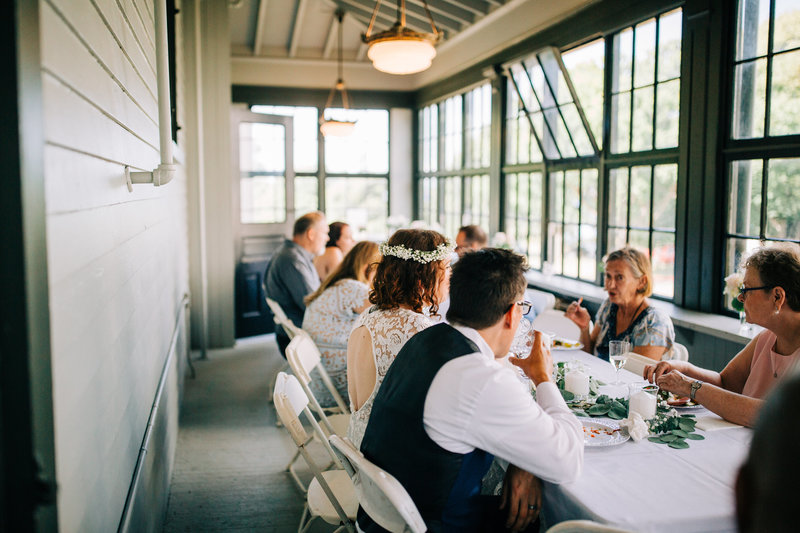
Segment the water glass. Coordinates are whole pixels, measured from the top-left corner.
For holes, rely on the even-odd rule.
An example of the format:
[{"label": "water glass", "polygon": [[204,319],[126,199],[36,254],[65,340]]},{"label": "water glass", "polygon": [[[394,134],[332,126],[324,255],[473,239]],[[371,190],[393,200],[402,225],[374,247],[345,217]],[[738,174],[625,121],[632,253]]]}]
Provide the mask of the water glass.
[{"label": "water glass", "polygon": [[611,384],[617,386],[622,384],[619,378],[619,371],[624,365],[631,348],[628,341],[613,340],[609,342],[609,357],[610,361],[616,370],[616,381]]}]

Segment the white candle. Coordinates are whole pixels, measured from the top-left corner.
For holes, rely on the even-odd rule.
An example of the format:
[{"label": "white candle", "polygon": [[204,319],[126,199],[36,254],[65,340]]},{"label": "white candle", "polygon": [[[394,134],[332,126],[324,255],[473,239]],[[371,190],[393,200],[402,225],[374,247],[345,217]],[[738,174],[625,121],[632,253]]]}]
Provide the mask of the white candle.
[{"label": "white candle", "polygon": [[654,417],[656,413],[656,396],[641,390],[631,394],[629,401],[629,417],[632,412],[638,412],[645,421]]},{"label": "white candle", "polygon": [[590,393],[589,376],[580,370],[569,371],[565,376],[565,380],[564,385],[566,390],[578,396],[586,396]]}]

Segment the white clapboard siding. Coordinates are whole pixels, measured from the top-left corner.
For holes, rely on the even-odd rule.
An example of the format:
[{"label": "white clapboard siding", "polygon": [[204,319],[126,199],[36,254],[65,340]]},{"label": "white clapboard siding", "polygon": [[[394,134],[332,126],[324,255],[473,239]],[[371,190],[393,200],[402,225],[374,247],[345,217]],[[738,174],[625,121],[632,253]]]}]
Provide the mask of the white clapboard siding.
[{"label": "white clapboard siding", "polygon": [[[110,77],[107,72],[94,58],[87,54],[87,50],[74,34],[68,30],[52,10],[46,7],[41,10],[43,31],[53,38],[43,41],[42,52],[42,66],[50,77],[57,78],[60,83],[90,102],[100,111],[130,129],[133,134],[145,140],[151,145],[158,146],[158,130],[157,119],[148,115],[139,103],[135,101],[120,83]],[[65,64],[71,65],[68,70],[58,67]]]},{"label": "white clapboard siding", "polygon": [[153,119],[157,120],[156,74],[133,38],[115,3],[99,2],[100,11],[84,0],[47,0],[43,2],[62,20],[64,25],[82,41],[84,45],[103,67],[110,72]]},{"label": "white clapboard siding", "polygon": [[[114,531],[118,526],[182,298],[188,287],[187,183],[182,171],[167,186],[137,185],[129,192],[124,181],[124,167],[151,172],[159,163],[153,11],[151,0],[41,0],[43,109],[45,140],[45,181],[51,340],[59,525],[61,532]],[[177,403],[165,403],[172,433],[160,436],[153,453],[168,454],[176,436]],[[170,380],[168,397],[177,397],[175,378]]]}]

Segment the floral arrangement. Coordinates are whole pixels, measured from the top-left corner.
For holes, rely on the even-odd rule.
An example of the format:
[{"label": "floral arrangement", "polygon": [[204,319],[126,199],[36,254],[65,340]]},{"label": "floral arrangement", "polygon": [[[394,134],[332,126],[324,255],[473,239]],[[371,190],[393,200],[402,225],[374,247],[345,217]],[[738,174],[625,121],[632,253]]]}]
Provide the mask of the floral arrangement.
[{"label": "floral arrangement", "polygon": [[727,296],[730,300],[730,304],[732,308],[739,312],[743,311],[743,304],[738,298],[739,294],[739,290],[743,283],[743,274],[737,271],[724,278],[725,286],[723,290],[723,295]]},{"label": "floral arrangement", "polygon": [[405,260],[412,260],[424,264],[445,259],[451,256],[455,247],[454,243],[448,239],[447,242],[441,244],[431,251],[426,251],[407,248],[403,244],[391,246],[386,243],[380,244],[379,249],[380,253],[384,256],[390,256]]}]

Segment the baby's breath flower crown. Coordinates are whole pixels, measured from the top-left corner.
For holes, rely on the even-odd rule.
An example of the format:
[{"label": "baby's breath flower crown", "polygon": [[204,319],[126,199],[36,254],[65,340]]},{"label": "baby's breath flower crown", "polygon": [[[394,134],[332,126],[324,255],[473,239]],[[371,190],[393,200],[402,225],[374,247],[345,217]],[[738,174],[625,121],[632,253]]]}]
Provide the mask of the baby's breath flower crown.
[{"label": "baby's breath flower crown", "polygon": [[403,244],[391,246],[386,243],[380,243],[379,250],[382,256],[390,256],[405,260],[412,260],[422,264],[439,261],[449,257],[453,252],[456,246],[449,238],[446,242],[441,244],[431,251],[425,251],[407,248]]}]

